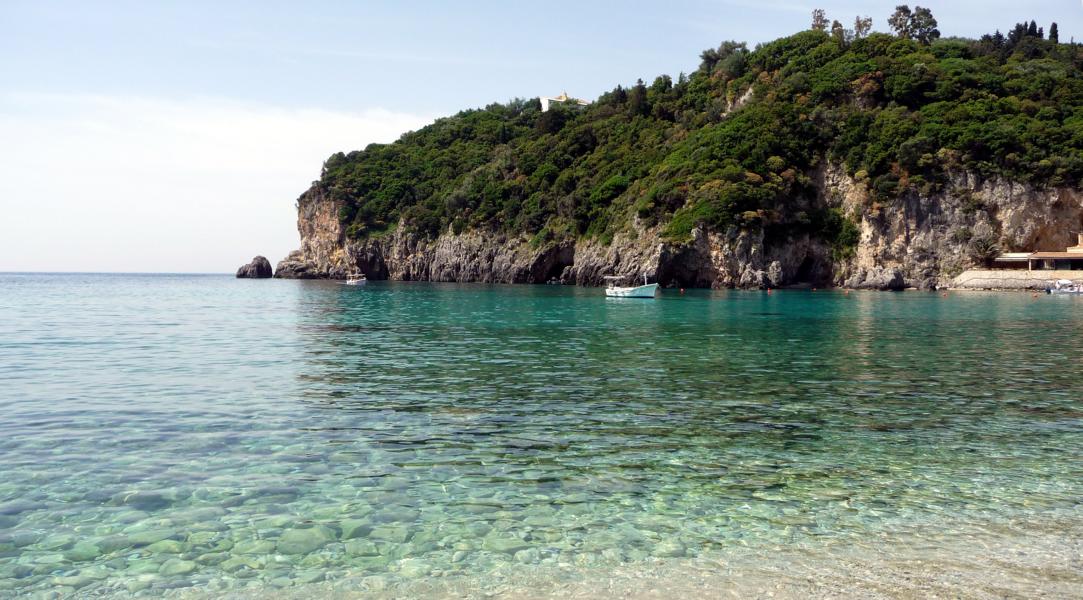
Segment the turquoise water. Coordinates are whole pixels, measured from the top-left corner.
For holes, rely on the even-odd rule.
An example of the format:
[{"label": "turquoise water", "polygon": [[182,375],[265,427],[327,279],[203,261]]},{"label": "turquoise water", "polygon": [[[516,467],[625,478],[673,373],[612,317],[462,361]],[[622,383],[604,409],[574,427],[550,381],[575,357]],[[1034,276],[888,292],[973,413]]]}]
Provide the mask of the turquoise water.
[{"label": "turquoise water", "polygon": [[346,587],[463,577],[481,580],[503,569],[613,568],[798,548],[806,551],[897,536],[936,548],[933,532],[958,531],[971,535],[1041,519],[1083,524],[1083,343],[1083,299],[1012,294],[785,292],[665,291],[657,301],[605,299],[597,289],[374,282],[361,289],[327,282],[235,280],[226,276],[7,275],[0,284],[0,597],[39,593],[158,596],[171,590],[214,593],[340,583]]}]

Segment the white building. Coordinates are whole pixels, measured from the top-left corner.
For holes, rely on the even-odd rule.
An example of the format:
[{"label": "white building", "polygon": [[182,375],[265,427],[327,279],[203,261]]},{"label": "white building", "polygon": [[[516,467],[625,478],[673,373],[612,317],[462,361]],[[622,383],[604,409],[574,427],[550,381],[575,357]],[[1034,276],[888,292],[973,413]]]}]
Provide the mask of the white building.
[{"label": "white building", "polygon": [[590,103],[580,99],[569,97],[565,91],[560,96],[554,97],[540,97],[542,112],[545,112],[549,110],[551,102],[564,103],[570,103],[574,106],[586,106]]}]

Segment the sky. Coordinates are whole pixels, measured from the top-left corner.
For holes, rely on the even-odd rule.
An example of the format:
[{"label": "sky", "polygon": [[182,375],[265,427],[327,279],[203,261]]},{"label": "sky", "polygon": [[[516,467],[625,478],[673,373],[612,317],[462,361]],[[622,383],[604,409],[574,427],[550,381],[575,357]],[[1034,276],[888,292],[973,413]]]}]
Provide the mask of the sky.
[{"label": "sky", "polygon": [[[0,271],[185,272],[230,272],[260,253],[275,263],[299,245],[294,201],[319,175],[321,164],[330,154],[393,140],[442,116],[497,101],[567,93],[590,100],[617,85],[695,70],[700,52],[725,40],[763,42],[807,28],[814,7],[850,26],[856,14],[872,16],[875,30],[887,31],[886,19],[899,1],[714,0],[529,2],[329,1],[103,1],[0,0]],[[1034,18],[1042,27],[1058,21],[1061,39],[1083,38],[1083,0],[984,1],[928,1],[943,34],[973,37]]]}]

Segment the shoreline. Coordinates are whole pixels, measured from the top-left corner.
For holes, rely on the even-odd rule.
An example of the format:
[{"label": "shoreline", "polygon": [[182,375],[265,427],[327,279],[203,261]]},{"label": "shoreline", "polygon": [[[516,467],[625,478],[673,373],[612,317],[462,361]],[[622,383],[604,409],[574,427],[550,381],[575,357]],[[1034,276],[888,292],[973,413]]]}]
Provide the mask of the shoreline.
[{"label": "shoreline", "polygon": [[[775,287],[734,287],[660,286],[664,290],[749,291],[820,291],[929,292],[1045,292],[1050,282],[1056,279],[1083,279],[1083,271],[1031,271],[1031,276],[1018,276],[1029,272],[1016,270],[968,270],[956,278],[951,285],[934,288],[922,288],[910,286],[897,289],[880,289],[822,284],[798,283]],[[244,278],[237,279],[232,273],[132,272],[64,272],[13,271],[0,274],[18,277],[23,276],[43,276],[146,277],[150,278],[171,277],[217,277],[240,281],[248,280]],[[473,281],[443,281],[400,279],[369,279],[371,283],[381,282],[406,283],[498,285],[517,286],[545,286],[602,289],[604,285],[584,285],[576,283],[552,283]],[[286,281],[310,281],[341,282],[345,280],[326,277],[303,277],[297,278],[275,277],[271,278],[252,278],[253,281],[281,280]]]}]

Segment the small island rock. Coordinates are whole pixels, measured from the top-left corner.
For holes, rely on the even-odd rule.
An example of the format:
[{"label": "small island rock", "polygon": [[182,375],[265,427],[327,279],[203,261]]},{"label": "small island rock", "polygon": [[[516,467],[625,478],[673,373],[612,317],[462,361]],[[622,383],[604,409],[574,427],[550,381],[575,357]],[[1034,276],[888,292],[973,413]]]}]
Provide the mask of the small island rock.
[{"label": "small island rock", "polygon": [[254,278],[258,279],[271,278],[273,273],[271,265],[267,258],[260,256],[255,256],[251,262],[239,268],[236,274],[236,278]]}]

